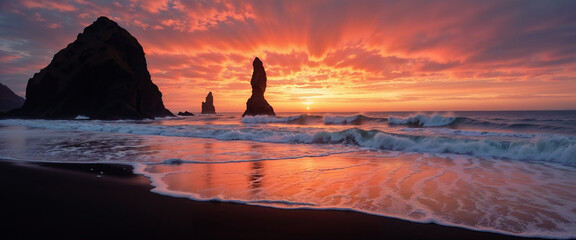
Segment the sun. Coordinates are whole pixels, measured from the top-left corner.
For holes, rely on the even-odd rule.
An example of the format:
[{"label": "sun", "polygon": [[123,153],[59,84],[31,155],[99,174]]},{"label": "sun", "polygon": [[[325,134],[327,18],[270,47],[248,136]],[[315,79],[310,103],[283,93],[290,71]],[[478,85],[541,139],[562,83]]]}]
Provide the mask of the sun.
[{"label": "sun", "polygon": [[307,98],[305,101],[301,102],[304,106],[307,112],[308,111],[310,110],[310,106],[314,103],[313,102],[308,100]]}]

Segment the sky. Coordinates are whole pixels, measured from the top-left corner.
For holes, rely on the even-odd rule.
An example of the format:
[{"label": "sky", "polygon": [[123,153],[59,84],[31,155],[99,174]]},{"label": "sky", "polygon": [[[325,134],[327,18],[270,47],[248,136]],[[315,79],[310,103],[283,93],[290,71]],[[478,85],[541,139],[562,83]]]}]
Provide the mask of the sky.
[{"label": "sky", "polygon": [[0,5],[0,81],[23,97],[28,79],[48,65],[55,53],[74,41],[77,35],[100,16],[107,16],[136,37],[144,49],[152,80],[162,92],[165,106],[173,112],[184,111],[199,112],[206,95],[212,90],[216,112],[242,112],[251,93],[250,82],[253,58],[258,57],[263,61],[268,77],[268,85],[265,96],[276,112],[395,111],[528,110],[555,110],[576,109],[576,1],[570,0],[487,0],[481,1],[459,0],[448,1],[378,0],[312,0],[196,1],[174,0],[109,0],[99,1],[77,0],[1,0]]}]

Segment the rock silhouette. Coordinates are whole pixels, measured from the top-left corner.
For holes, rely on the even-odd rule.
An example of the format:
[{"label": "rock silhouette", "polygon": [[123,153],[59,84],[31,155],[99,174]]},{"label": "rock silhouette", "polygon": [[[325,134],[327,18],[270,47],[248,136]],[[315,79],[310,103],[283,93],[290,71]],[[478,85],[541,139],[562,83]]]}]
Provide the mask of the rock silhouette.
[{"label": "rock silhouette", "polygon": [[246,110],[242,116],[269,115],[275,115],[273,108],[266,100],[264,97],[264,93],[266,89],[267,79],[265,70],[262,63],[260,59],[256,57],[253,63],[253,74],[251,79],[252,93],[246,104]]},{"label": "rock silhouette", "polygon": [[5,85],[0,83],[0,112],[5,112],[22,107],[25,101],[25,99],[17,95],[10,89]]},{"label": "rock silhouette", "polygon": [[194,116],[194,114],[187,111],[183,112],[178,112],[178,114],[176,115],[181,116]]},{"label": "rock silhouette", "polygon": [[92,24],[84,29],[83,33],[78,34],[77,39],[55,55],[50,64],[32,77],[28,82],[26,90],[26,101],[21,109],[13,111],[13,115],[20,117],[58,119],[67,119],[82,115],[95,119],[137,119],[170,116],[174,115],[165,108],[162,99],[162,94],[153,82],[147,69],[143,48],[133,36],[115,22],[105,17],[100,17]]},{"label": "rock silhouette", "polygon": [[216,114],[215,109],[213,102],[213,97],[212,92],[208,92],[210,93],[206,96],[206,98],[205,102],[202,102],[202,109],[201,114]]}]

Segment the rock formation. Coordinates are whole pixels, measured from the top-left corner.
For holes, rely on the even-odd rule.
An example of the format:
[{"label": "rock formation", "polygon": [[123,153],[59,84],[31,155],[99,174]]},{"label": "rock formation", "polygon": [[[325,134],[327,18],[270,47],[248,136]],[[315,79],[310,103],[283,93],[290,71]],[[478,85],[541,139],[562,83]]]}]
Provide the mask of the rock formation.
[{"label": "rock formation", "polygon": [[25,99],[17,95],[10,89],[7,86],[0,83],[0,112],[5,112],[18,108],[22,107],[25,101]]},{"label": "rock formation", "polygon": [[176,115],[181,116],[194,116],[194,114],[187,111],[183,112],[178,112],[178,114]]},{"label": "rock formation", "polygon": [[252,93],[246,104],[246,110],[242,116],[269,115],[275,115],[274,111],[272,107],[269,103],[265,100],[264,95],[266,88],[267,79],[265,70],[262,63],[259,58],[255,58],[253,62],[253,74],[251,79]]},{"label": "rock formation", "polygon": [[170,116],[174,115],[164,107],[161,93],[156,85],[152,81],[148,71],[143,49],[136,39],[127,31],[121,27],[115,22],[105,17],[100,17],[92,24],[84,29],[83,33],[78,34],[77,39],[55,55],[50,64],[32,77],[28,82],[26,93],[26,100],[22,108],[12,112],[19,117],[66,119],[82,115],[95,119],[137,119]]},{"label": "rock formation", "polygon": [[202,102],[202,109],[201,114],[216,114],[215,109],[213,102],[213,97],[212,92],[208,92],[210,93],[206,96],[206,98],[205,102]]}]

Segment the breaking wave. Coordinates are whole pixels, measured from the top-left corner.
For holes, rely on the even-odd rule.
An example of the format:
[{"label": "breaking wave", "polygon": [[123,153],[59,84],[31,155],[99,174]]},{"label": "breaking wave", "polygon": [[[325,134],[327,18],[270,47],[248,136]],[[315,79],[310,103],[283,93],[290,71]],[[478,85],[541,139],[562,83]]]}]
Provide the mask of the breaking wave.
[{"label": "breaking wave", "polygon": [[445,117],[438,114],[431,116],[420,114],[415,116],[410,116],[406,118],[393,117],[393,116],[389,117],[388,123],[392,125],[406,125],[410,126],[431,127],[438,127],[447,126],[452,124],[459,120],[465,119],[466,118],[452,117]]},{"label": "breaking wave", "polygon": [[342,125],[361,125],[365,123],[377,123],[386,122],[387,120],[386,118],[382,118],[370,117],[358,114],[359,115],[345,116],[329,116],[331,115],[324,116],[323,120],[324,124],[331,125],[329,124]]},{"label": "breaking wave", "polygon": [[[376,150],[384,150],[423,153],[449,153],[488,158],[503,158],[515,160],[553,162],[569,165],[576,165],[576,137],[563,135],[543,134],[515,134],[507,133],[467,131],[454,131],[443,136],[438,136],[434,134],[422,135],[411,135],[409,130],[404,134],[398,134],[375,130],[364,130],[357,127],[339,131],[328,131],[319,129],[277,128],[241,127],[237,125],[213,126],[137,124],[127,123],[96,121],[12,120],[2,120],[0,123],[52,129],[106,132],[178,137],[207,138],[222,140],[244,140],[275,143],[316,144],[343,144]],[[245,119],[262,121],[269,118],[254,117]],[[298,118],[279,118],[286,121],[293,121]],[[446,121],[441,119],[430,122],[441,122]]]},{"label": "breaking wave", "polygon": [[331,115],[319,116],[304,114],[300,115],[290,116],[285,117],[271,116],[253,116],[245,117],[240,121],[243,123],[289,123],[306,125],[307,124],[315,124],[322,123],[326,125],[360,125],[383,124],[387,123],[390,125],[406,125],[412,127],[438,127],[447,126],[465,118],[451,117],[445,117],[438,114],[431,116],[421,114],[414,116],[410,116],[406,118],[390,116],[389,118],[373,117],[358,114],[347,116],[339,116]]},{"label": "breaking wave", "polygon": [[576,138],[567,136],[555,135],[537,135],[533,138],[523,139],[504,140],[485,138],[439,137],[402,135],[387,133],[375,130],[369,131],[354,128],[338,132],[321,132],[314,134],[312,143],[339,143],[352,144],[373,149],[423,153],[450,153],[483,157],[502,158],[515,160],[553,162],[569,165],[576,165]]},{"label": "breaking wave", "polygon": [[558,120],[522,119],[514,120],[510,119],[488,118],[477,118],[437,114],[425,115],[427,114],[417,114],[406,116],[397,116],[393,115],[386,117],[378,117],[367,115],[358,114],[350,115],[319,115],[299,114],[301,115],[283,116],[260,116],[244,117],[240,121],[245,124],[283,124],[306,125],[350,125],[372,127],[397,127],[420,128],[445,128],[468,129],[481,129],[502,131],[556,133],[576,135],[576,129],[573,120]]}]

